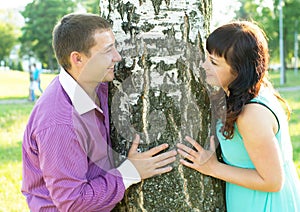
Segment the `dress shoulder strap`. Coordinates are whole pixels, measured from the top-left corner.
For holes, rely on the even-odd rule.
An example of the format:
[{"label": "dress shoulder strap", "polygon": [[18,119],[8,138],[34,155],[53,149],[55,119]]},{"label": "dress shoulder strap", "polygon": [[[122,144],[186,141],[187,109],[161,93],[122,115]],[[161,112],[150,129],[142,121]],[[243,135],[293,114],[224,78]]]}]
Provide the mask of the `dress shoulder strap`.
[{"label": "dress shoulder strap", "polygon": [[245,104],[259,104],[265,107],[270,111],[271,111],[274,116],[276,119],[278,125],[278,129],[277,133],[280,129],[280,123],[278,118],[276,114],[269,105],[270,103],[269,104],[268,100],[261,96],[257,96],[259,97],[256,97],[252,99],[247,103]]}]

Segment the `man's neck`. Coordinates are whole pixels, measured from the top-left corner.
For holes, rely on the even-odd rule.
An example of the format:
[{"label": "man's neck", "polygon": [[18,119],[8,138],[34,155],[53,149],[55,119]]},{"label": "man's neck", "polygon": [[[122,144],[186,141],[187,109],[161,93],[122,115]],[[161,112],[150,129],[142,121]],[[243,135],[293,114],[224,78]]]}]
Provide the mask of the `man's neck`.
[{"label": "man's neck", "polygon": [[96,90],[98,85],[93,85],[78,81],[77,81],[78,83],[88,95],[99,107],[100,105],[99,99],[96,92]]},{"label": "man's neck", "polygon": [[98,84],[95,84],[85,81],[83,77],[79,77],[81,76],[75,72],[69,72],[69,73],[73,78],[82,88],[93,101],[99,106],[100,106],[99,98],[98,97],[96,91]]}]

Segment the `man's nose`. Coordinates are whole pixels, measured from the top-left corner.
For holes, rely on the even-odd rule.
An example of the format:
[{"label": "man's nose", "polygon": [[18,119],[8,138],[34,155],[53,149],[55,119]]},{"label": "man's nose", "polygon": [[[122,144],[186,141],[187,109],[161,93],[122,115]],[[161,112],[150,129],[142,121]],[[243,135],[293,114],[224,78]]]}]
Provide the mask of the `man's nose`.
[{"label": "man's nose", "polygon": [[121,56],[117,50],[115,50],[114,59],[115,62],[117,62],[121,61],[122,57]]}]

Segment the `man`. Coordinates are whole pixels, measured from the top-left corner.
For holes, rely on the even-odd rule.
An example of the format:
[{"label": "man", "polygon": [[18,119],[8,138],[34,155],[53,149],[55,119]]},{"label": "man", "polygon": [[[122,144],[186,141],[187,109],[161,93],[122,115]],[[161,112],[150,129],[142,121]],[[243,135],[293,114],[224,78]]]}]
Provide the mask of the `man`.
[{"label": "man", "polygon": [[23,179],[22,192],[26,197],[30,211],[110,211],[123,197],[125,189],[143,179],[171,171],[169,164],[175,161],[176,150],[158,154],[167,148],[167,143],[141,153],[137,151],[139,140],[137,135],[128,154],[128,158],[117,168],[112,167],[111,158],[107,94],[108,90],[107,82],[114,80],[114,65],[122,59],[115,47],[115,39],[108,22],[98,16],[89,14],[70,14],[63,18],[53,30],[53,45],[57,60],[64,70],[51,83],[37,102],[33,110],[26,128],[22,147],[23,155]]}]

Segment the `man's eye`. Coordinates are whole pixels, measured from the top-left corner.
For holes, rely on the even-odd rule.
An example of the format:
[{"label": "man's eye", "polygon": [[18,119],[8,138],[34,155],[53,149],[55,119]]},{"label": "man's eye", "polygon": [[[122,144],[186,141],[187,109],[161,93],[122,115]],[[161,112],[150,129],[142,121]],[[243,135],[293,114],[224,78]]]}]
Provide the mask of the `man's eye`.
[{"label": "man's eye", "polygon": [[115,48],[116,47],[112,47],[106,50],[108,51],[105,52],[109,53],[112,52]]}]

